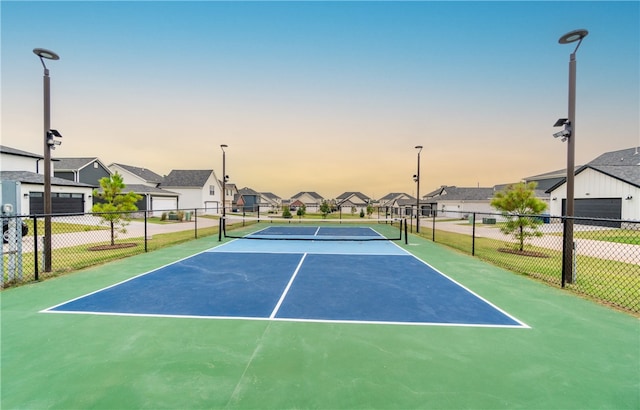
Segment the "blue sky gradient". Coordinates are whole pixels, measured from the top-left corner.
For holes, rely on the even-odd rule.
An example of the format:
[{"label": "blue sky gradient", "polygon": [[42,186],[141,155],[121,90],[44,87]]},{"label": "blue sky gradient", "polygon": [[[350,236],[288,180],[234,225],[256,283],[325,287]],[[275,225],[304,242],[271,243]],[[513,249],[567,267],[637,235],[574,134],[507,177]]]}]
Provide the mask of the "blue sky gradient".
[{"label": "blue sky gradient", "polygon": [[42,153],[42,67],[31,49],[38,47],[54,50],[62,59],[47,63],[52,77],[52,126],[65,136],[54,157],[96,156],[106,163],[116,162],[148,168],[163,175],[174,169],[214,169],[221,175],[221,144],[227,144],[227,168],[232,182],[285,197],[310,189],[330,198],[354,189],[377,198],[389,192],[415,193],[416,145],[423,145],[421,193],[442,185],[483,186],[512,182],[528,176],[565,168],[567,146],[552,137],[554,120],[567,114],[568,60],[575,46],[557,44],[562,33],[585,27],[590,33],[578,51],[576,163],[585,163],[601,153],[640,145],[640,2],[54,2],[1,2],[2,145]]}]

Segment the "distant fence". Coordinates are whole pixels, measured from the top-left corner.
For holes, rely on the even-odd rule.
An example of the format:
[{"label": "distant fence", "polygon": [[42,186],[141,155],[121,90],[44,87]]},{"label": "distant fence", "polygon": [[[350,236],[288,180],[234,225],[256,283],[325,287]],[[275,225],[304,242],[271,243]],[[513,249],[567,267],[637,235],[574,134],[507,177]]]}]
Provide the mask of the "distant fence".
[{"label": "distant fence", "polygon": [[[7,235],[7,242],[3,241],[2,252],[2,275],[0,275],[0,289],[44,279],[91,266],[211,235],[219,236],[219,220],[222,209],[215,210],[202,208],[193,209],[140,211],[124,213],[102,213],[2,216],[3,224],[3,236]],[[48,216],[51,222],[51,251],[45,256],[45,220]],[[228,208],[226,215],[260,216],[259,210],[252,212]],[[115,215],[123,215],[120,221],[129,220],[124,228],[125,232],[118,228],[117,220],[112,231],[109,221]],[[343,218],[342,213],[334,213],[330,218]],[[234,228],[227,223],[227,228]]]},{"label": "distant fence", "polygon": [[[515,215],[514,219],[521,218],[536,222],[530,233],[524,233],[521,247],[518,229],[511,233],[503,233],[508,221],[501,213],[460,212],[458,218],[421,217],[419,235],[426,238],[469,254],[511,271],[538,279],[635,314],[640,314],[640,221],[572,217],[574,251],[571,276],[572,280],[564,283],[562,272],[565,217],[552,217],[548,215]],[[415,217],[410,228],[415,234]]]},{"label": "distant fence", "polygon": [[[47,215],[7,216],[3,215],[3,244],[2,249],[3,273],[0,277],[0,287],[5,288],[22,283],[44,279],[53,276],[179,243],[218,233],[219,217],[204,209],[185,209],[159,212],[153,211],[160,217],[151,217],[152,211],[139,211],[121,214],[127,218],[117,218],[113,232],[108,221],[115,214],[103,213],[73,214],[61,214],[49,215],[51,223],[51,247],[48,270],[45,255],[45,219]],[[118,223],[130,219],[124,227],[120,227]]]},{"label": "distant fence", "polygon": [[[509,234],[503,232],[507,222],[503,214],[460,212],[457,217],[420,216],[420,236],[472,255],[513,272],[529,276],[591,298],[634,314],[640,314],[640,221],[582,218],[573,218],[575,251],[572,263],[572,280],[564,284],[562,272],[563,258],[564,225],[566,218],[543,215],[523,215],[515,216],[536,221],[535,228],[520,244],[516,232]],[[45,270],[44,239],[44,227],[45,215],[16,216],[3,216],[3,235],[5,226],[13,228],[7,230],[9,243],[3,243],[2,252],[3,270],[0,279],[0,289],[49,277],[210,235],[218,235],[219,215],[207,214],[205,209],[184,209],[162,212],[162,217],[150,217],[152,211],[138,211],[127,216],[133,218],[123,232],[114,231],[113,244],[110,224],[105,221],[110,214],[87,214],[51,215],[51,257],[49,270]],[[415,217],[408,228],[416,234]],[[342,214],[336,213],[328,217],[342,218]],[[20,237],[24,228],[26,235]]]}]

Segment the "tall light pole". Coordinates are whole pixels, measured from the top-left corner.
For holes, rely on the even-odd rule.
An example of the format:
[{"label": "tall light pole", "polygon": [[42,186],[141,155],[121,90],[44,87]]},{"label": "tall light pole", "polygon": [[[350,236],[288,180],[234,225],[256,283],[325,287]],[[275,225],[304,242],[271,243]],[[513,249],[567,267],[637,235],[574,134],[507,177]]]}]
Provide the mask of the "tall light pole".
[{"label": "tall light pole", "polygon": [[51,216],[52,212],[51,193],[51,149],[55,149],[55,145],[60,145],[59,141],[54,140],[54,137],[62,137],[57,131],[51,130],[50,121],[50,82],[49,71],[45,64],[44,59],[54,60],[58,60],[59,56],[55,52],[41,48],[37,48],[32,51],[39,57],[44,69],[43,83],[44,93],[44,199],[44,212],[45,216],[44,221],[44,272],[51,272]]},{"label": "tall light pole", "polygon": [[417,184],[416,193],[416,233],[420,233],[420,226],[419,219],[421,211],[420,206],[420,154],[424,146],[419,145],[414,148],[418,149],[417,160],[417,174],[413,176]]},{"label": "tall light pole", "polygon": [[[558,120],[555,126],[566,125],[562,137],[568,141],[567,150],[566,204],[565,219],[565,228],[563,247],[563,265],[562,272],[563,278],[562,283],[573,283],[573,256],[574,252],[573,229],[574,222],[573,218],[574,214],[574,183],[575,165],[574,161],[575,153],[575,116],[576,94],[576,53],[583,39],[588,35],[588,31],[584,29],[578,29],[565,34],[557,41],[561,44],[566,44],[578,42],[574,50],[570,55],[569,68],[568,109],[568,118]],[[564,125],[560,123],[564,120]]]},{"label": "tall light pole", "polygon": [[225,229],[226,222],[225,218],[226,214],[226,182],[227,178],[226,171],[226,153],[224,149],[228,147],[225,143],[220,145],[223,154],[223,158],[222,162],[223,166],[222,193],[222,217],[223,221],[221,226],[221,230],[224,231]]}]

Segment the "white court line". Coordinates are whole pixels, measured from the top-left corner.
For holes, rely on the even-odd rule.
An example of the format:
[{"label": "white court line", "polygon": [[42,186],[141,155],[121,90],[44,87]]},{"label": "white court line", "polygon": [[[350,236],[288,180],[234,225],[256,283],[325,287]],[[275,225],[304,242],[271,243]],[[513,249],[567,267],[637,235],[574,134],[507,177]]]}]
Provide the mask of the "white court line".
[{"label": "white court line", "polygon": [[530,329],[531,327],[525,323],[510,314],[497,306],[483,297],[479,295],[460,283],[442,272],[425,261],[414,255],[401,247],[398,244],[394,243],[392,244],[396,246],[401,249],[409,255],[415,258],[419,261],[427,266],[434,271],[453,283],[490,306],[503,314],[521,325],[520,327],[522,327]]},{"label": "white court line", "polygon": [[278,311],[295,279],[308,253],[304,253],[300,261],[290,279],[285,289],[276,305],[269,318],[274,319]]},{"label": "white court line", "polygon": [[161,266],[146,272],[136,275],[132,277],[102,288],[86,294],[77,297],[55,305],[51,307],[41,310],[40,313],[60,313],[58,312],[48,312],[52,309],[54,309],[60,306],[77,300],[94,294],[114,287],[133,280],[140,277],[147,275],[164,268],[181,262],[185,260],[189,259],[201,254],[209,252],[212,249],[216,249],[214,247],[180,259],[170,263]]},{"label": "white court line", "polygon": [[[128,316],[153,317],[183,318],[219,319],[258,320],[270,320],[292,322],[335,323],[362,324],[381,324],[404,325],[439,326],[484,327],[509,328],[531,328],[531,327],[489,301],[440,271],[428,263],[409,252],[393,241],[388,241],[394,246],[401,250],[404,255],[413,257],[437,273],[511,319],[521,325],[493,325],[464,323],[456,324],[433,322],[397,322],[375,321],[339,320],[292,319],[280,318],[275,317],[296,277],[307,255],[314,252],[273,252],[263,251],[258,253],[282,253],[303,254],[303,255],[280,299],[271,314],[268,318],[252,317],[201,316],[189,315],[149,314],[78,311],[53,311],[57,307],[114,287],[140,277],[147,275],[164,268],[194,257],[203,253],[209,252],[239,240],[234,239],[208,249],[180,259],[143,273],[94,291],[60,303],[40,311],[40,313],[92,314],[97,315]],[[397,254],[381,255],[382,256],[403,256]],[[243,253],[236,251],[231,251],[231,253]],[[256,251],[245,251],[251,253]]]},{"label": "white court line", "polygon": [[102,312],[86,311],[50,311],[46,310],[39,313],[82,315],[112,316],[131,317],[140,317],[163,318],[186,319],[219,320],[267,321],[274,322],[307,323],[361,325],[382,325],[405,326],[428,326],[451,327],[501,328],[514,328],[521,329],[526,326],[514,325],[481,324],[459,323],[429,322],[410,322],[388,321],[345,320],[335,319],[313,319],[256,317],[238,316],[210,316],[167,314],[137,313]]}]

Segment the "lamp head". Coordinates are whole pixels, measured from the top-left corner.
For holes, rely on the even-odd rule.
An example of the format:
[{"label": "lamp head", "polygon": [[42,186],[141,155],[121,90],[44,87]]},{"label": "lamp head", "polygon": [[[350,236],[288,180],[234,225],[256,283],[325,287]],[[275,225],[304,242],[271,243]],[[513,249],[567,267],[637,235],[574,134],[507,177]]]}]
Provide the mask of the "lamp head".
[{"label": "lamp head", "polygon": [[578,29],[567,33],[560,37],[561,38],[557,41],[561,44],[568,44],[577,41],[581,40],[588,35],[588,31],[585,29]]},{"label": "lamp head", "polygon": [[59,60],[60,57],[54,52],[46,49],[40,48],[35,48],[36,49],[33,49],[34,54],[35,54],[42,58],[53,60]]}]

